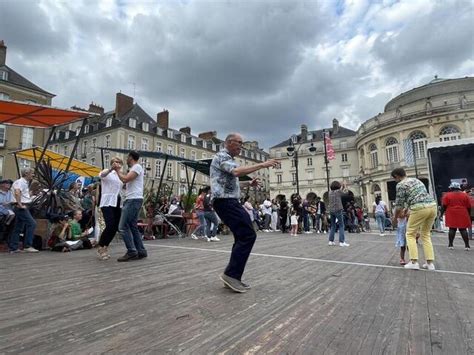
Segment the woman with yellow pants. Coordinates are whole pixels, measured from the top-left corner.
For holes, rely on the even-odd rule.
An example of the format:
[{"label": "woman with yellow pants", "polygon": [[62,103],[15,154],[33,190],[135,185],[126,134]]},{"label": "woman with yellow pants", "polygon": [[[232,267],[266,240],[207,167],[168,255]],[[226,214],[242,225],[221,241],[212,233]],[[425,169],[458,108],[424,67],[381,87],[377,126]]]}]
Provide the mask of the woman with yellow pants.
[{"label": "woman with yellow pants", "polygon": [[431,231],[437,212],[437,206],[435,201],[428,193],[425,186],[420,180],[413,178],[408,178],[404,169],[398,168],[392,171],[391,176],[397,181],[396,192],[395,213],[393,217],[393,223],[395,224],[400,213],[405,208],[410,209],[410,215],[407,224],[406,238],[409,251],[410,262],[403,266],[407,269],[419,270],[420,268],[418,261],[418,250],[416,242],[416,234],[419,231],[426,261],[422,267],[429,270],[435,270],[434,261],[435,257],[431,240]]}]

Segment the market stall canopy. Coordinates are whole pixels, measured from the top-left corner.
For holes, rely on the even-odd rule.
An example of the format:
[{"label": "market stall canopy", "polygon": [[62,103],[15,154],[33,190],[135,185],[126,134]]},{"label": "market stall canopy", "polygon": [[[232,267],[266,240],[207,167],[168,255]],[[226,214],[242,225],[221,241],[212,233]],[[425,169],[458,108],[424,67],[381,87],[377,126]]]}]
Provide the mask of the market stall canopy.
[{"label": "market stall canopy", "polygon": [[[97,167],[75,159],[72,159],[67,173],[71,173],[86,177],[97,177],[101,170]],[[44,150],[43,160],[50,161],[52,168],[58,170],[66,170],[70,157],[48,150]],[[43,148],[37,147],[16,151],[12,153],[18,158],[26,159],[31,161],[38,162],[43,152]]]},{"label": "market stall canopy", "polygon": [[82,120],[90,116],[98,115],[97,114],[86,111],[69,110],[34,104],[26,103],[15,101],[8,101],[0,100],[0,124],[6,124],[40,128],[49,128],[55,126],[59,126],[73,122]]},{"label": "market stall canopy", "polygon": [[[184,158],[160,152],[146,151],[137,151],[141,158],[166,159],[176,161],[184,165],[205,175],[210,176],[210,167],[212,159],[195,160],[191,160]],[[101,150],[107,150],[127,155],[130,150],[117,148],[108,148],[102,147]],[[243,176],[238,179],[241,181],[249,181],[253,179],[248,176]]]}]

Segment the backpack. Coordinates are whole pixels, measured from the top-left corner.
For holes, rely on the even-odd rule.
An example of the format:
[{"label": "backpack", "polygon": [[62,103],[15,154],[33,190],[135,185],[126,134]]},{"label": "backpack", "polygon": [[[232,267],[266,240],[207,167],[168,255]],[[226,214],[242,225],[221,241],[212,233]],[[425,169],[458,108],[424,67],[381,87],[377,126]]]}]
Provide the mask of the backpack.
[{"label": "backpack", "polygon": [[204,210],[212,210],[211,196],[212,195],[208,194],[204,197],[203,204]]}]

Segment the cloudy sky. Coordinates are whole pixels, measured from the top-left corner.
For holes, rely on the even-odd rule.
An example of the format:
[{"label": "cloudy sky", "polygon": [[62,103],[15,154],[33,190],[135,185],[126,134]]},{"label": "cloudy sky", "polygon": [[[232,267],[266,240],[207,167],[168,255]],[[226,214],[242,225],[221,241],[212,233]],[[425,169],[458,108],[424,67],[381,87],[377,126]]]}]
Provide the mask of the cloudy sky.
[{"label": "cloudy sky", "polygon": [[53,105],[63,107],[77,106],[86,107],[92,100],[109,110],[114,108],[115,93],[120,91],[131,96],[153,117],[164,108],[170,110],[170,125],[176,129],[190,124],[194,133],[215,129],[221,138],[231,131],[241,131],[246,139],[258,140],[265,149],[298,132],[303,122],[311,129],[327,128],[335,116],[346,127],[356,129],[360,123],[382,111],[386,101],[402,92],[429,82],[435,74],[443,78],[474,76],[474,0],[408,0],[404,1],[326,0],[311,1],[279,0],[258,1],[242,0],[203,1],[199,0],[74,0],[0,0],[0,37],[8,45],[7,64],[46,90],[56,94]]}]

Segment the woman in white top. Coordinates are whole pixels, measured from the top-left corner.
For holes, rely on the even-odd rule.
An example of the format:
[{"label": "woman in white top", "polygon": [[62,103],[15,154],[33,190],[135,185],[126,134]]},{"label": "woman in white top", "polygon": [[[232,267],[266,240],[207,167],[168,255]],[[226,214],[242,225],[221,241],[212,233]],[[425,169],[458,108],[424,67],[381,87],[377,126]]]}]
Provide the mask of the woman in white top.
[{"label": "woman in white top", "polygon": [[385,202],[381,200],[381,196],[376,196],[375,201],[373,205],[373,212],[375,216],[380,233],[380,236],[384,236],[385,228],[385,222],[387,210],[387,206]]},{"label": "woman in white top", "polygon": [[[116,171],[112,167],[103,170],[99,175],[101,179],[101,187],[100,208],[102,212],[105,224],[105,228],[100,236],[98,252],[100,260],[106,260],[110,258],[108,251],[108,247],[117,232],[121,215],[121,207],[120,194],[123,184],[119,178]],[[111,158],[111,166],[115,163],[121,166],[123,165],[123,161],[117,157]]]}]

